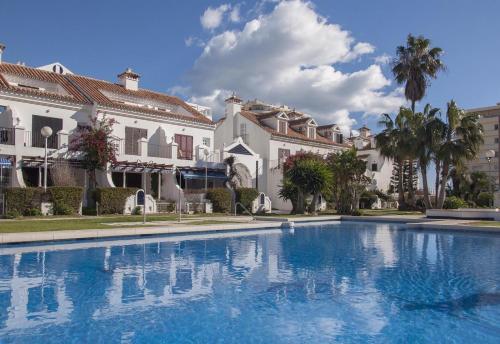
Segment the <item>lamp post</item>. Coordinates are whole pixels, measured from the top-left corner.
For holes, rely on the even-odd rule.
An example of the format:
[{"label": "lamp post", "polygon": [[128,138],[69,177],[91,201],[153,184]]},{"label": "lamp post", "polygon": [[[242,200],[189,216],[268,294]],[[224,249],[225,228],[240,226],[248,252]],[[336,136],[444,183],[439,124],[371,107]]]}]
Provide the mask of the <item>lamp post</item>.
[{"label": "lamp post", "polygon": [[[489,150],[485,152],[485,156],[488,162],[489,166],[490,173],[491,175],[491,161],[495,156],[495,151],[493,150]],[[490,187],[492,196],[494,197],[494,188],[495,178],[492,178],[493,182],[492,182]],[[494,203],[493,199],[492,202]],[[490,205],[493,206],[493,204]],[[491,179],[491,176],[490,177]]]},{"label": "lamp post", "polygon": [[205,156],[205,193],[207,193],[208,189],[208,157],[210,153],[208,149],[205,148],[203,151]]},{"label": "lamp post", "polygon": [[48,150],[47,152],[48,146],[48,139],[52,134],[53,132],[51,128],[47,126],[44,126],[41,130],[41,134],[43,138],[44,136],[45,142],[45,147],[44,166],[44,190],[46,193],[47,189],[47,180],[48,154]]},{"label": "lamp post", "polygon": [[[182,217],[182,212],[181,193],[181,186],[176,184],[176,186],[178,190],[178,209],[179,213],[178,221],[180,224]],[[179,175],[180,179],[179,180],[179,184],[181,184],[181,174],[179,169],[174,165],[172,168],[172,173],[175,180],[176,174],[176,172],[179,171]]]}]

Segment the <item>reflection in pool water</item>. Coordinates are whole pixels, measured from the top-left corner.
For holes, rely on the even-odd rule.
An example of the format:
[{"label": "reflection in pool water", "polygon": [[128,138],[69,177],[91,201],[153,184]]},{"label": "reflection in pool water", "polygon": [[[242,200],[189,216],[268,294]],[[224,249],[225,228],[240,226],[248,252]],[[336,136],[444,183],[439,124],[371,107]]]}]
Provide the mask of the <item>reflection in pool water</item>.
[{"label": "reflection in pool water", "polygon": [[299,228],[292,232],[274,230],[172,237],[149,237],[130,240],[77,242],[53,245],[0,247],[0,342],[32,343],[57,342],[132,343],[177,342],[204,343],[221,342],[256,343],[395,342],[498,342],[500,335],[500,236],[457,233],[414,232],[400,229],[395,225],[346,222]]}]

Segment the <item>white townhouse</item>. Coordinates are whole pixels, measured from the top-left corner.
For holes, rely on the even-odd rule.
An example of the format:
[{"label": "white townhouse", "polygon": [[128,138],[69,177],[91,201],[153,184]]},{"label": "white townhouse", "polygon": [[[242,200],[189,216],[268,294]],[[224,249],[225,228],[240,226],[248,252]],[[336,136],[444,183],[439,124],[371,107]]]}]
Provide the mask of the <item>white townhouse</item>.
[{"label": "white townhouse", "polygon": [[371,177],[372,182],[368,189],[373,190],[379,190],[387,193],[390,186],[393,169],[393,160],[382,157],[376,146],[375,136],[373,135],[368,127],[364,126],[358,129],[359,133],[358,136],[347,139],[348,143],[354,146],[357,150],[357,156],[367,162],[366,176]]},{"label": "white townhouse", "polygon": [[217,124],[215,139],[215,146],[221,150],[224,157],[232,156],[236,158],[236,167],[242,177],[241,183],[245,186],[257,188],[261,192],[262,202],[267,196],[272,204],[272,208],[280,210],[291,210],[291,202],[285,202],[278,197],[283,173],[281,166],[286,158],[299,152],[313,152],[325,156],[330,153],[339,151],[348,147],[344,142],[342,134],[338,126],[334,125],[319,126],[312,117],[284,106],[279,107],[263,103],[257,100],[248,102],[243,105],[241,99],[233,95],[226,100],[225,116]]},{"label": "white townhouse", "polygon": [[1,57],[4,47],[0,46],[0,158],[2,186],[41,186],[43,178],[44,149],[45,143],[40,131],[43,126],[50,126],[54,134],[48,139],[49,185],[54,183],[51,177],[51,166],[61,159],[71,162],[80,185],[86,185],[87,178],[79,163],[79,152],[72,152],[69,145],[78,127],[88,126],[92,117],[103,116],[116,119],[113,131],[117,148],[117,163],[98,175],[97,182],[100,187],[143,187],[152,201],[148,211],[161,210],[161,201],[177,201],[179,194],[177,186],[181,187],[180,195],[183,201],[201,201],[206,188],[222,186],[225,179],[225,170],[219,151],[214,149],[214,139],[215,123],[210,119],[211,113],[202,107],[207,116],[178,98],[139,87],[140,76],[129,69],[120,74],[114,83],[74,74],[59,62],[37,68],[3,62]]}]

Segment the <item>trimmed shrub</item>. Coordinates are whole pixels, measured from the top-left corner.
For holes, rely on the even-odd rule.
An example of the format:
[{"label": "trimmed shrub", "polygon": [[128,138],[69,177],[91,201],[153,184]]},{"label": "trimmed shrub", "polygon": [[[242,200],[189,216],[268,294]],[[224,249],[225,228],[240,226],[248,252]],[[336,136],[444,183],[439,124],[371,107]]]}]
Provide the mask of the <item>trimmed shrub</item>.
[{"label": "trimmed shrub", "polygon": [[477,206],[482,207],[490,207],[494,202],[494,197],[492,193],[486,192],[480,192],[477,197],[476,202]]},{"label": "trimmed shrub", "polygon": [[73,215],[79,213],[80,207],[82,201],[83,193],[83,188],[79,187],[75,187],[65,186],[61,187],[55,186],[47,189],[51,197],[51,201],[53,202],[53,211],[54,215]]},{"label": "trimmed shrub", "polygon": [[140,206],[136,206],[131,212],[131,215],[142,215],[142,208]]},{"label": "trimmed shrub", "polygon": [[216,188],[207,191],[207,195],[206,198],[212,202],[213,210],[214,212],[227,213],[231,211],[231,192],[226,188]]},{"label": "trimmed shrub", "polygon": [[26,213],[31,209],[36,208],[40,208],[44,192],[42,188],[35,188],[31,187],[23,188],[18,187],[14,188],[7,188],[5,192],[6,209],[6,213],[16,214],[19,216]]},{"label": "trimmed shrub", "polygon": [[125,203],[128,197],[135,194],[138,189],[134,188],[96,188],[96,200],[99,204],[99,214],[123,214],[125,206]]},{"label": "trimmed shrub", "polygon": [[[252,203],[259,195],[259,193],[257,189],[253,188],[239,188],[235,190],[236,202],[238,202],[242,204],[249,211],[251,211]],[[243,212],[243,209],[240,207],[238,207],[238,212]]]},{"label": "trimmed shrub", "polygon": [[38,208],[28,208],[30,209],[25,209],[23,216],[42,216],[42,213],[40,209]]},{"label": "trimmed shrub", "polygon": [[467,202],[460,198],[455,196],[450,196],[445,199],[443,207],[445,209],[450,209],[467,208]]}]

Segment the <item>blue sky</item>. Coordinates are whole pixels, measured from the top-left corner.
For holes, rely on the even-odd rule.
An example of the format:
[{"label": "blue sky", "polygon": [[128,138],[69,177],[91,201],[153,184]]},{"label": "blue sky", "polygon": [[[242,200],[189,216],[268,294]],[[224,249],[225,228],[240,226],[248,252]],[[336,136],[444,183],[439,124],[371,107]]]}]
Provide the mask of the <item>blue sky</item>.
[{"label": "blue sky", "polygon": [[[500,2],[492,0],[470,1],[411,1],[321,0],[282,5],[275,1],[248,2],[214,1],[16,1],[0,0],[1,25],[0,41],[6,45],[4,60],[11,62],[23,61],[32,67],[59,61],[76,73],[114,81],[117,74],[129,66],[142,75],[141,87],[172,93],[213,106],[216,116],[221,110],[221,101],[230,91],[235,91],[247,99],[259,98],[274,103],[285,103],[318,116],[321,123],[340,122],[346,126],[375,125],[378,113],[395,109],[401,100],[387,65],[380,62],[384,56],[393,54],[396,46],[403,43],[408,33],[423,34],[445,50],[444,60],[448,68],[432,85],[424,102],[443,107],[452,97],[464,108],[492,105],[500,101],[499,87],[500,25]],[[208,6],[217,14],[201,23]],[[228,51],[228,44],[236,48]],[[207,53],[207,45],[213,47]]]}]

